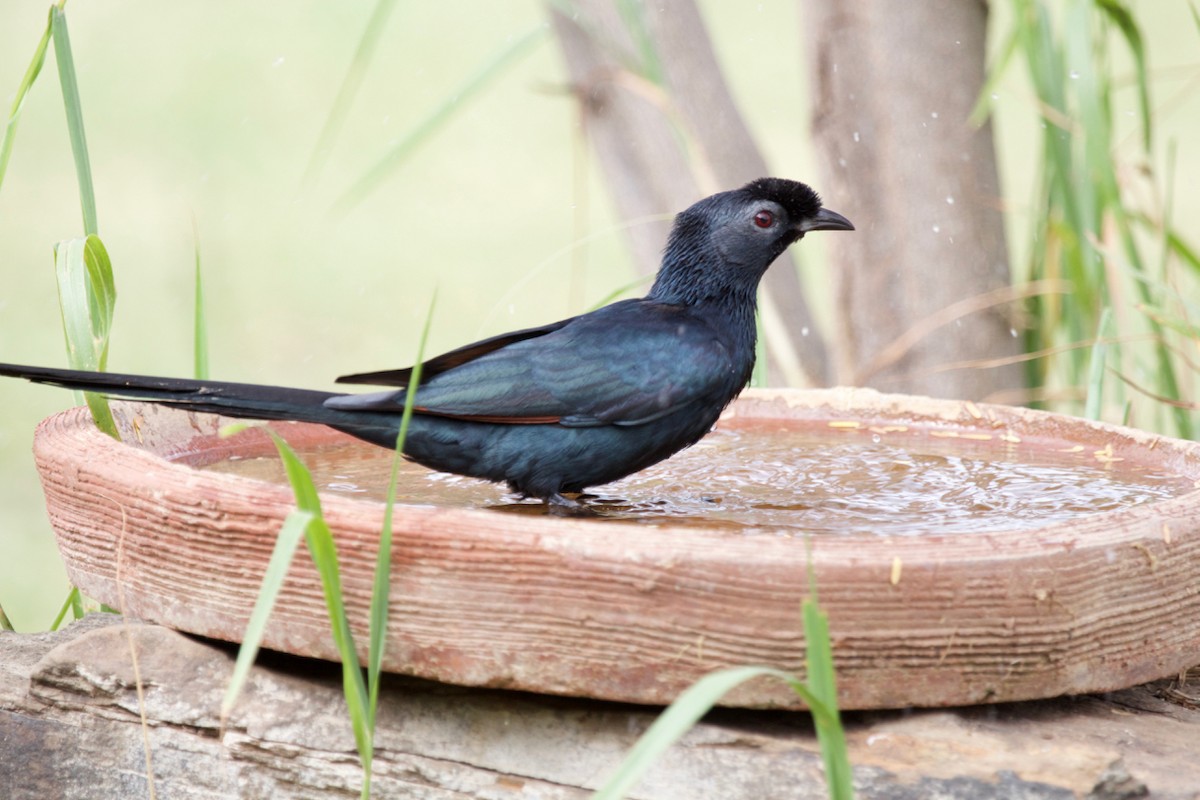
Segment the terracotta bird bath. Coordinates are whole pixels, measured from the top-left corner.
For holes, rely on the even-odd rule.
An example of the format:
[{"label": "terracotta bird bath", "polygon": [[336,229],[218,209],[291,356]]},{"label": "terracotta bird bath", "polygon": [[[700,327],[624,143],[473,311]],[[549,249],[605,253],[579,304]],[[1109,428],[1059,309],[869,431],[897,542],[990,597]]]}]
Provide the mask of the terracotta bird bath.
[{"label": "terracotta bird bath", "polygon": [[[396,508],[387,670],[453,683],[662,705],[713,668],[762,663],[802,673],[804,644],[800,610],[812,573],[829,620],[843,708],[870,708],[972,704],[1111,690],[1178,673],[1200,660],[1200,445],[1031,410],[837,389],[817,391],[748,391],[726,412],[714,436],[734,436],[729,465],[704,450],[708,439],[688,453],[713,480],[665,478],[649,488],[650,505],[624,507],[621,485],[603,488],[599,519],[553,518],[489,485],[447,479],[432,503],[406,497]],[[137,617],[193,633],[236,642],[241,637],[276,536],[294,501],[286,484],[207,468],[274,452],[261,430],[220,439],[221,418],[139,404],[114,404],[125,443],[98,433],[82,408],[51,416],[37,430],[35,451],[51,521],[70,577],[84,593]],[[1104,484],[1113,470],[1156,476],[1155,496],[1126,504],[1084,498],[1069,514],[1038,516],[1066,505],[1053,485],[1033,490],[1033,517],[1006,511],[981,528],[921,510],[927,484],[901,494],[909,522],[893,528],[868,521],[843,532],[816,529],[805,515],[854,504],[839,475],[774,484],[783,456],[731,485],[717,480],[757,457],[737,436],[769,442],[794,430],[824,437],[805,451],[819,459],[844,443],[888,445],[1021,463],[1050,455],[1086,470],[1083,489]],[[330,484],[321,501],[337,540],[352,627],[363,644],[383,502]],[[317,573],[304,552],[298,553],[265,635],[265,647],[308,656],[336,658]],[[740,707],[798,707],[797,699],[782,685],[765,680],[741,686],[724,701]],[[273,426],[302,454],[345,445],[347,438],[318,426],[287,423]],[[913,476],[917,458],[887,456],[876,469],[901,488]],[[968,507],[985,514],[1001,491],[991,484],[973,486]],[[744,487],[758,487],[746,513],[725,513]],[[670,504],[676,495],[692,498],[682,512]],[[950,501],[962,493],[952,484],[941,493]],[[845,485],[859,473],[851,455]]]}]

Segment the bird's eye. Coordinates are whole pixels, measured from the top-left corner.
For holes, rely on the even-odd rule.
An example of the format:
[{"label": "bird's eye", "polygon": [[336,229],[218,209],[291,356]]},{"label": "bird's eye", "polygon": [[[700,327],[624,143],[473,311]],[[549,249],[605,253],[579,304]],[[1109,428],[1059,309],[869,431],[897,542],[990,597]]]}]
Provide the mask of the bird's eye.
[{"label": "bird's eye", "polygon": [[754,223],[757,227],[765,229],[769,228],[773,225],[775,218],[773,213],[764,209],[758,211],[753,218]]}]

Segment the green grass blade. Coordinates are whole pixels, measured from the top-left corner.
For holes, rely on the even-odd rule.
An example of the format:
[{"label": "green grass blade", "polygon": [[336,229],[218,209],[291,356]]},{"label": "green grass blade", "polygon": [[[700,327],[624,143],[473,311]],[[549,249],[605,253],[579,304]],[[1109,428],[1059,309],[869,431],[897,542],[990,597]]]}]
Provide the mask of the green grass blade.
[{"label": "green grass blade", "polygon": [[396,4],[395,0],[378,0],[360,40],[358,46],[317,141],[302,180],[302,187],[307,188],[314,184],[322,172],[360,87],[367,68],[376,50],[387,21]]},{"label": "green grass blade", "polygon": [[1159,307],[1150,305],[1143,305],[1138,308],[1150,319],[1162,327],[1172,330],[1186,338],[1200,342],[1200,325],[1168,314],[1165,310]]},{"label": "green grass blade", "polygon": [[616,5],[623,24],[636,49],[638,61],[635,71],[648,81],[658,86],[665,86],[664,72],[656,47],[645,18],[645,4],[636,0],[617,0]]},{"label": "green grass blade", "polygon": [[77,587],[72,587],[69,591],[59,611],[50,626],[49,630],[54,631],[58,630],[64,621],[68,612],[73,612],[73,618],[77,620],[83,616],[82,601],[81,593]]},{"label": "green grass blade", "polygon": [[48,15],[46,28],[36,48],[32,59],[18,88],[10,110],[3,138],[0,142],[0,186],[2,186],[14,143],[17,127],[25,100],[44,64],[46,53],[52,34],[54,8],[52,8]]},{"label": "green grass blade", "polygon": [[[285,521],[264,577],[263,587],[252,614],[253,629],[249,626],[242,647],[257,650],[262,637],[257,622],[265,623],[279,591],[276,581],[282,582],[295,547],[294,538],[302,534],[321,579],[334,640],[342,662],[343,690],[357,747],[367,777],[364,781],[364,797],[368,796],[370,767],[373,751],[373,733],[368,724],[368,695],[345,607],[335,542],[331,531],[323,518],[318,492],[307,469],[291,447],[273,430],[264,426],[263,431],[271,437],[280,456],[296,501],[296,508]],[[231,685],[222,704],[222,714],[227,713],[241,688]],[[222,435],[230,435],[246,428],[246,424],[234,424],[222,430]],[[247,671],[254,655],[244,656],[240,649],[238,664],[245,658]]]},{"label": "green grass blade", "polygon": [[0,606],[0,631],[15,632],[15,629],[7,615],[4,611],[2,606]]},{"label": "green grass blade", "polygon": [[345,214],[372,192],[425,141],[454,115],[465,103],[527,54],[545,37],[548,29],[545,25],[539,25],[515,40],[483,64],[479,70],[460,86],[436,109],[407,134],[379,161],[362,176],[334,205],[334,213]]},{"label": "green grass blade", "polygon": [[834,800],[850,800],[853,796],[853,775],[837,703],[837,691],[827,617],[812,597],[804,601],[802,608],[806,641],[807,689],[820,704],[813,707],[823,709],[822,713],[814,711],[813,716],[826,773],[830,797]]},{"label": "green grass blade", "polygon": [[1152,118],[1147,63],[1143,38],[1140,28],[1130,10],[1118,0],[1096,0],[1096,6],[1102,10],[1121,33],[1133,57],[1136,73],[1142,130],[1143,149],[1149,153],[1152,143]]},{"label": "green grass blade", "polygon": [[[93,235],[83,239],[73,239],[58,243],[55,248],[55,266],[61,312],[69,363],[72,368],[104,371],[107,362],[108,344],[116,298],[116,292],[110,260],[100,239]],[[105,397],[87,392],[85,399],[99,428],[115,438],[119,437]]]},{"label": "green grass blade", "polygon": [[108,342],[115,310],[116,296],[115,280],[110,259],[101,239],[95,235],[89,235],[84,241],[84,265],[87,275],[88,289],[87,296],[93,334],[97,347],[97,366],[101,371],[107,368]]},{"label": "green grass blade", "polygon": [[311,512],[295,508],[285,520],[277,538],[239,649],[233,673],[221,705],[221,719],[226,719],[241,693],[260,648],[266,626],[301,538],[314,517]]},{"label": "green grass blade", "polygon": [[809,596],[801,603],[806,645],[806,686],[816,702],[808,702],[812,708],[830,796],[834,800],[853,800],[853,774],[848,755],[844,731],[838,710],[836,677],[827,615],[818,606],[818,589],[811,551],[812,541],[807,536],[805,542],[809,589]]},{"label": "green grass blade", "polygon": [[978,97],[969,117],[970,123],[975,126],[981,126],[991,113],[993,96],[1014,55],[1017,51],[1020,39],[1015,27],[1006,37],[1004,43],[999,49],[999,55],[988,69],[986,77]]},{"label": "green grass blade", "polygon": [[357,747],[365,769],[369,775],[373,748],[373,736],[369,726],[369,698],[345,608],[335,544],[331,530],[321,517],[315,517],[306,529],[306,543],[320,575],[329,612],[333,635],[343,666],[343,688]]},{"label": "green grass blade", "polygon": [[779,669],[760,666],[735,667],[710,673],[685,690],[655,721],[640,738],[608,781],[593,796],[594,800],[613,800],[623,797],[662,754],[698,722],[724,695],[743,682],[764,676],[784,681],[809,708],[813,718],[826,771],[829,796],[835,800],[853,800],[852,770],[848,756],[844,732],[837,705],[837,691],[827,616],[817,606],[815,576],[809,559],[810,597],[805,599],[802,609],[806,643],[806,681]]},{"label": "green grass blade", "polygon": [[1102,409],[1103,389],[1111,313],[1111,308],[1105,307],[1102,311],[1096,333],[1096,338],[1091,350],[1091,360],[1087,385],[1087,394],[1084,415],[1087,419],[1096,420],[1100,419]]},{"label": "green grass blade", "polygon": [[423,358],[430,331],[436,300],[436,291],[431,299],[424,326],[418,344],[417,352],[407,389],[401,422],[395,444],[374,579],[370,612],[370,637],[368,663],[369,725],[374,732],[379,692],[382,674],[382,661],[385,654],[391,579],[392,525],[397,483],[403,448],[415,405],[417,388],[420,384]]},{"label": "green grass blade", "polygon": [[[1156,384],[1158,393],[1172,400],[1181,400],[1183,396],[1178,375],[1161,326],[1153,317],[1149,317],[1150,327],[1156,343],[1153,354],[1156,366]],[[1132,228],[1132,221],[1121,205],[1115,205],[1112,210],[1125,256],[1135,275],[1144,278],[1147,273]],[[1170,409],[1178,437],[1190,440],[1196,438],[1196,429],[1193,417],[1186,408],[1177,406]],[[1143,305],[1154,305],[1147,280],[1137,280],[1134,285]]]},{"label": "green grass blade", "polygon": [[1188,266],[1200,276],[1200,254],[1194,249],[1174,230],[1170,230],[1167,235],[1167,239],[1168,245],[1173,253],[1177,256]]},{"label": "green grass blade", "polygon": [[593,800],[615,800],[624,796],[663,753],[697,723],[724,695],[744,682],[767,675],[785,681],[805,695],[809,693],[795,676],[771,667],[747,666],[720,670],[706,675],[682,693],[655,721],[643,734],[605,785],[593,795]]},{"label": "green grass blade", "polygon": [[202,279],[201,264],[201,255],[198,234],[193,225],[194,235],[194,314],[193,347],[194,364],[193,371],[194,377],[201,380],[209,379],[209,354],[207,328]]},{"label": "green grass blade", "polygon": [[57,63],[67,119],[68,130],[75,161],[82,210],[84,231],[88,236],[98,234],[98,223],[94,192],[78,86],[65,15],[61,7],[55,5],[51,10],[51,24]]},{"label": "green grass blade", "polygon": [[332,533],[324,520],[317,490],[307,469],[291,447],[276,433],[268,428],[263,428],[273,440],[280,455],[299,510],[309,513],[310,518],[304,529],[306,544],[320,576],[331,624],[332,634],[342,662],[343,688],[357,747],[365,770],[369,774],[373,747],[372,736],[368,723],[369,713],[368,695],[345,607],[336,547]]},{"label": "green grass blade", "polygon": [[1166,161],[1166,165],[1164,170],[1165,182],[1161,225],[1158,233],[1160,256],[1158,274],[1158,279],[1164,283],[1169,283],[1169,265],[1171,261],[1171,249],[1169,243],[1169,235],[1173,228],[1175,173],[1177,149],[1175,139],[1171,138],[1168,142]]}]

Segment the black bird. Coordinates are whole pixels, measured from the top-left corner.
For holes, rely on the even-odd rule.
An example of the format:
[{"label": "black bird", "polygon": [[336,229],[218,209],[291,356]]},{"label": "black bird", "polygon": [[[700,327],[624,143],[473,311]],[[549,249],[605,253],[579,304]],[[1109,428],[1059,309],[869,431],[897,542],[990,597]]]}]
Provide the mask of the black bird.
[{"label": "black bird", "polygon": [[[767,268],[788,246],[814,230],[854,230],[850,220],[821,206],[817,193],[803,183],[768,177],[701,200],[676,217],[655,282],[646,298],[621,301],[559,322],[496,336],[425,361],[403,452],[410,459],[433,469],[507,483],[512,490],[557,506],[577,507],[567,496],[642,470],[699,440],[749,380],[755,358],[756,289]],[[0,375],[237,417],[322,423],[388,449],[394,447],[412,368],[340,377],[338,383],[368,383],[402,388],[369,394],[345,394],[261,385],[128,375],[0,364]]]}]

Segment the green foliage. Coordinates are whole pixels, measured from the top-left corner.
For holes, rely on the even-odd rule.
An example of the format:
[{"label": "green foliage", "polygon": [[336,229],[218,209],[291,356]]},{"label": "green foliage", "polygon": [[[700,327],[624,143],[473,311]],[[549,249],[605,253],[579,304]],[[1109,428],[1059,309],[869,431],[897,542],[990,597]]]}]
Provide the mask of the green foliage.
[{"label": "green foliage", "polygon": [[310,474],[300,459],[281,437],[268,429],[282,458],[288,479],[294,491],[297,507],[291,516],[295,517],[295,526],[302,530],[311,558],[320,576],[334,640],[342,664],[343,688],[356,744],[369,777],[374,734],[369,725],[368,696],[345,606],[335,539],[323,516],[319,496]]},{"label": "green foliage", "polygon": [[84,615],[83,601],[81,593],[77,587],[72,587],[69,592],[60,609],[50,626],[51,631],[58,630],[65,620],[68,613],[72,613],[72,619],[75,620],[81,619]]},{"label": "green foliage", "polygon": [[1100,420],[1106,359],[1108,347],[1108,337],[1111,318],[1111,309],[1105,307],[1101,315],[1091,351],[1091,360],[1087,385],[1088,389],[1084,414],[1087,419]]},{"label": "green foliage", "polygon": [[55,53],[67,119],[68,131],[76,166],[85,235],[98,235],[98,222],[92,178],[77,80],[65,14],[61,6],[55,6],[50,10]]},{"label": "green foliage", "polygon": [[[221,716],[224,721],[235,704],[248,678],[264,637],[267,621],[277,601],[278,596],[301,537],[305,534],[314,518],[313,513],[297,508],[286,518],[278,536],[262,580],[238,653],[233,673],[221,704]],[[222,436],[231,435],[249,426],[239,423],[222,430]],[[276,444],[280,447],[280,440],[276,439]]]},{"label": "green foliage", "polygon": [[[377,557],[370,612],[370,636],[368,666],[369,703],[368,720],[373,736],[382,672],[382,663],[385,652],[391,580],[392,546],[392,525],[397,483],[404,444],[415,406],[417,391],[421,381],[422,363],[431,326],[436,299],[436,293],[431,299],[407,389],[404,407],[395,445]],[[371,777],[368,768],[367,781]]]},{"label": "green foliage", "polygon": [[[65,15],[61,4],[51,8],[49,29],[52,35],[67,121],[68,131],[76,166],[85,237],[59,242],[54,249],[56,278],[69,363],[75,369],[105,370],[116,295],[111,263],[107,251],[99,237],[96,207],[77,81]],[[115,438],[119,437],[106,397],[88,392],[84,397],[99,429]],[[39,68],[45,51],[44,42],[39,47],[35,62]],[[30,85],[39,71],[32,66],[26,77]]]},{"label": "green foliage", "polygon": [[[1137,371],[1136,379],[1153,385],[1147,395],[1164,397],[1176,403],[1169,411],[1174,432],[1189,439],[1195,436],[1194,421],[1180,402],[1188,388],[1178,375],[1188,373],[1186,363],[1177,356],[1175,342],[1158,319],[1141,311],[1148,306],[1183,304],[1167,274],[1151,275],[1147,238],[1158,243],[1164,274],[1169,257],[1175,256],[1198,277],[1200,271],[1192,250],[1170,226],[1169,214],[1157,218],[1136,208],[1131,177],[1149,171],[1153,122],[1144,39],[1132,11],[1119,0],[1068,0],[1063,4],[1040,0],[1012,0],[1016,15],[977,107],[977,119],[986,111],[986,99],[1014,55],[1023,56],[1036,95],[1043,128],[1039,181],[1033,210],[1028,280],[1066,279],[1074,290],[1064,298],[1044,295],[1033,300],[1025,345],[1031,353],[1059,348],[1055,356],[1029,361],[1031,386],[1088,387],[1087,409],[1080,408],[1080,398],[1068,402],[1066,411],[1100,413],[1102,376],[1088,369],[1096,361],[1085,347],[1059,347],[1064,344],[1083,344],[1102,327],[1103,316],[1110,308],[1115,329],[1108,361],[1123,373]],[[1118,82],[1110,53],[1113,41],[1122,45],[1133,62],[1140,149],[1133,169],[1121,162],[1113,123]],[[1148,403],[1148,416],[1158,417],[1164,406]],[[1120,394],[1110,398],[1115,405],[1124,405]],[[1150,427],[1154,420],[1140,419],[1137,423]]]},{"label": "green foliage", "polygon": [[[73,369],[106,370],[109,340],[116,298],[116,291],[111,264],[106,249],[97,235],[90,235],[85,238],[68,240],[57,244],[54,253],[61,314],[69,361]],[[120,438],[105,397],[87,392],[85,399],[99,428],[115,438]]]},{"label": "green foliage", "polygon": [[[296,499],[296,507],[285,520],[277,539],[239,651],[233,676],[222,703],[222,718],[227,717],[243,687],[261,643],[267,620],[276,601],[299,540],[303,536],[322,583],[334,641],[342,664],[344,694],[357,747],[369,776],[373,733],[369,722],[368,695],[345,606],[336,546],[333,534],[323,517],[319,496],[310,474],[300,459],[287,443],[270,428],[263,428],[275,443]],[[226,430],[235,433],[246,426],[235,425]],[[364,797],[369,797],[369,783],[364,788]]]},{"label": "green foliage", "polygon": [[[25,100],[41,72],[49,43],[53,40],[69,135],[76,167],[85,237],[60,242],[54,247],[55,271],[69,362],[73,368],[105,370],[116,294],[110,258],[98,235],[97,213],[77,79],[64,10],[65,0],[50,7],[47,25],[14,98],[0,147],[0,186],[3,181],[15,139],[16,129]],[[115,438],[119,437],[105,397],[88,393],[85,399],[99,428]]]},{"label": "green foliage", "polygon": [[[278,536],[240,646],[233,674],[222,703],[221,718],[226,719],[240,695],[261,645],[269,619],[302,535],[321,579],[335,643],[343,668],[343,688],[356,745],[365,772],[361,796],[369,799],[376,719],[386,641],[391,579],[393,508],[402,449],[412,415],[420,376],[420,365],[430,329],[435,298],[431,302],[425,323],[397,437],[375,569],[369,617],[368,661],[365,678],[345,608],[335,537],[323,517],[319,494],[308,470],[292,448],[273,429],[263,427],[279,451],[297,506],[286,518]],[[222,430],[223,435],[233,435],[247,428],[247,424],[234,424]]]},{"label": "green foliage", "polygon": [[55,8],[51,8],[46,28],[35,50],[34,55],[18,87],[7,121],[3,138],[0,142],[0,186],[2,186],[15,139],[18,122],[27,96],[38,76],[44,63],[46,53],[52,34]]},{"label": "green foliage", "polygon": [[[806,658],[807,686],[812,699],[805,699],[811,708],[824,764],[831,800],[850,800],[853,796],[853,774],[848,755],[844,732],[837,703],[836,675],[833,662],[827,615],[816,604],[815,594],[804,601],[802,609],[807,647]],[[792,689],[799,692],[794,684]]]}]

